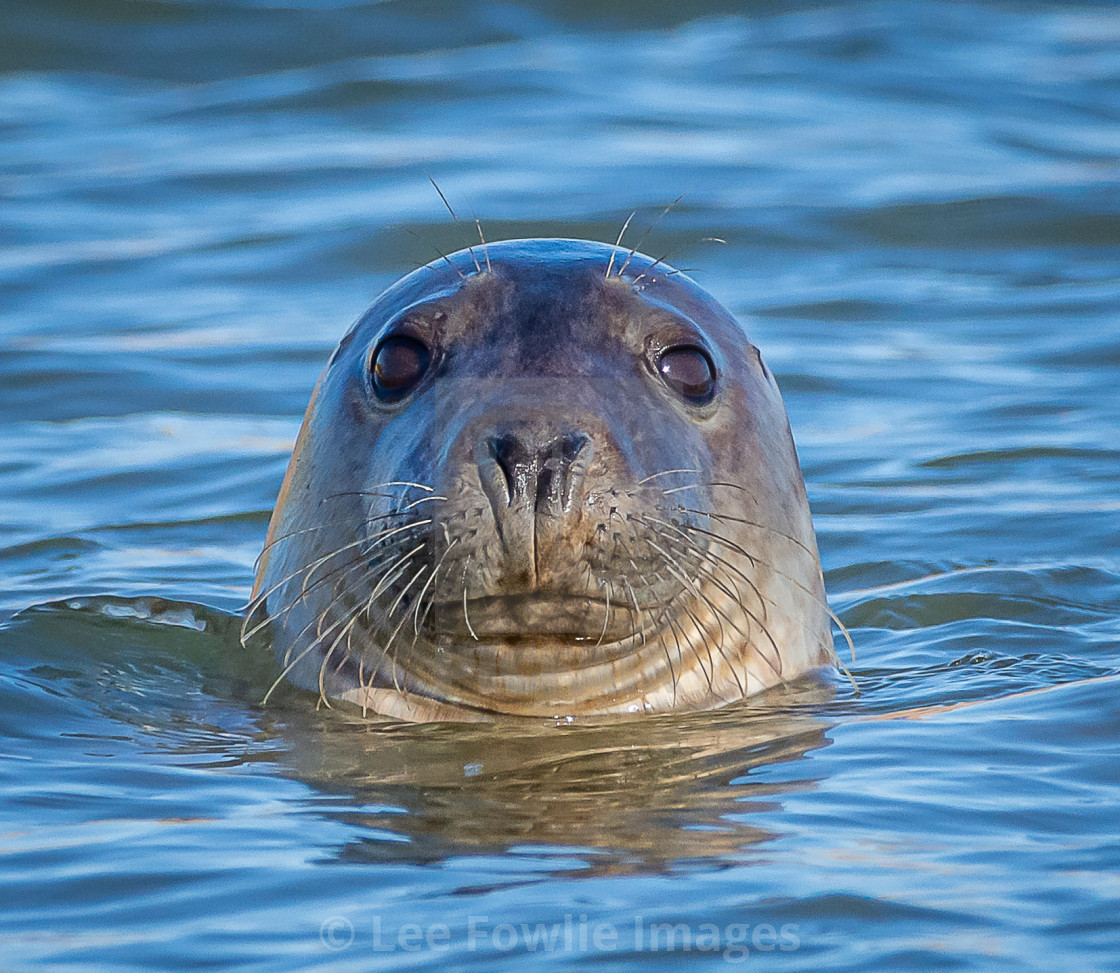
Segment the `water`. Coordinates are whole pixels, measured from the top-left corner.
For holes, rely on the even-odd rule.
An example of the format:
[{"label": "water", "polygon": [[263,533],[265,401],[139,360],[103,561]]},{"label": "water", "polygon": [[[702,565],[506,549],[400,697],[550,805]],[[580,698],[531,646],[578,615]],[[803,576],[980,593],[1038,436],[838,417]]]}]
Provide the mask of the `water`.
[{"label": "water", "polygon": [[[28,0],[5,6],[0,49],[0,725],[0,930],[5,969],[529,969],[735,963],[788,970],[1108,970],[1119,962],[1120,448],[1120,13],[1077,3],[598,4]],[[465,218],[477,212],[492,238],[553,234],[611,240],[634,209],[633,242],[683,192],[641,247],[686,269],[745,320],[781,383],[800,450],[833,604],[856,639],[858,694],[839,676],[714,713],[602,726],[377,727],[290,690],[260,706],[272,670],[237,649],[234,629],[301,412],[333,344],[379,290],[412,266],[467,243],[430,188],[430,173]]]}]

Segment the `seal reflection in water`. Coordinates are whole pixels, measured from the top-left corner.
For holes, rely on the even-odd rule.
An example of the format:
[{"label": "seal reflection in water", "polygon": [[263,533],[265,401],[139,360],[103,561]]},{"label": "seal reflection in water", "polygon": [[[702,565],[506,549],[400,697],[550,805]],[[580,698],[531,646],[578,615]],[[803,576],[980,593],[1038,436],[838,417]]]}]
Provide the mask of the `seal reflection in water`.
[{"label": "seal reflection in water", "polygon": [[774,380],[733,316],[687,277],[641,254],[593,242],[541,239],[508,241],[463,251],[417,270],[385,291],[337,346],[312,396],[271,523],[242,637],[269,637],[285,675],[297,685],[382,715],[410,720],[478,720],[502,714],[547,717],[718,707],[834,660],[830,622],[805,490],[784,408]]}]

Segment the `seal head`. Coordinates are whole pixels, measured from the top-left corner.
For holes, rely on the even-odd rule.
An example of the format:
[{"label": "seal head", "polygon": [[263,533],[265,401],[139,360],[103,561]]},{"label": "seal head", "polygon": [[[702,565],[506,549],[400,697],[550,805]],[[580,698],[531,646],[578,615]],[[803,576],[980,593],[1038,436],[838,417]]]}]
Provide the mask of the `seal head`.
[{"label": "seal head", "polygon": [[683,274],[640,254],[594,242],[542,239],[508,241],[458,253],[421,268],[385,291],[342,340],[316,386],[270,525],[243,634],[269,637],[286,676],[298,685],[383,715],[412,720],[484,720],[498,713],[545,717],[706,708],[721,705],[833,661],[832,637],[807,499],[786,415],[774,380],[733,316]]}]

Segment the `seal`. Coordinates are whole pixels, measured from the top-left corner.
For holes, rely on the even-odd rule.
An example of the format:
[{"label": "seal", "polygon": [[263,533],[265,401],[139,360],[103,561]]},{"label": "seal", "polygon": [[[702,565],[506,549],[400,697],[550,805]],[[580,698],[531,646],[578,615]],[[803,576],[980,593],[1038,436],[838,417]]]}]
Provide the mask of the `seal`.
[{"label": "seal", "polygon": [[242,633],[243,643],[267,638],[290,682],[383,716],[413,721],[490,719],[499,714],[551,718],[713,708],[834,662],[830,617],[802,475],[778,386],[734,316],[684,274],[634,251],[584,240],[532,239],[493,243],[442,258],[406,276],[380,295],[337,346],[312,396],[269,527]]}]

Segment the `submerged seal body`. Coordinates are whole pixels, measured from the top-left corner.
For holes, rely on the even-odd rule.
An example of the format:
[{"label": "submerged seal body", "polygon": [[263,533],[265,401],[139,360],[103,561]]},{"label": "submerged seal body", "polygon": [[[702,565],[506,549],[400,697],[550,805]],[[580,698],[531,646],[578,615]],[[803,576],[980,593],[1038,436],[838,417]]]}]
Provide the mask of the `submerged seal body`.
[{"label": "submerged seal body", "polygon": [[313,394],[271,522],[243,634],[269,638],[286,676],[295,684],[383,715],[411,720],[484,719],[499,713],[546,717],[712,708],[833,662],[833,645],[814,533],[788,421],[774,380],[733,316],[688,278],[635,251],[575,240],[515,240],[460,252],[415,271],[384,292],[337,346]]}]

